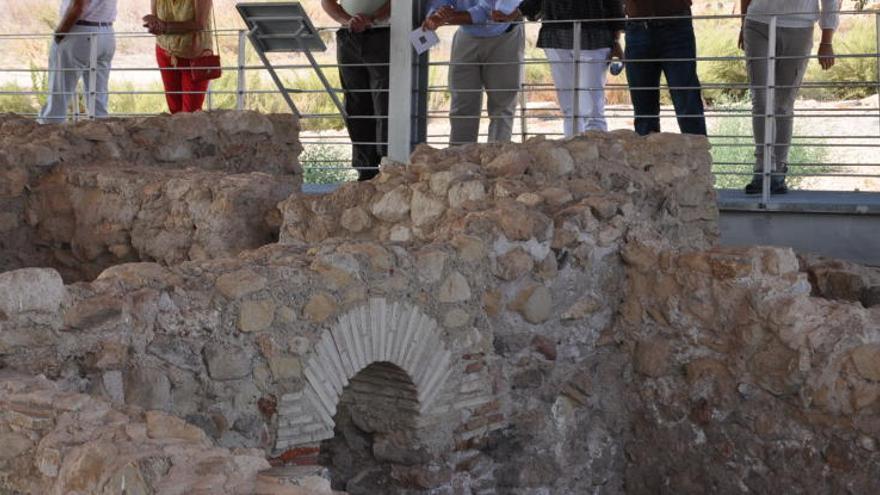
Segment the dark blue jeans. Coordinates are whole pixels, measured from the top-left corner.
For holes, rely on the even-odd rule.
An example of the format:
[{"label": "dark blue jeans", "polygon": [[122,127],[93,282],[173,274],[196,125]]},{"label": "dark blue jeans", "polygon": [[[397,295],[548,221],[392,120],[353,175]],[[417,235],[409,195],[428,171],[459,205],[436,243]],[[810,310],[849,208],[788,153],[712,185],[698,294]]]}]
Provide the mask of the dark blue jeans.
[{"label": "dark blue jeans", "polygon": [[[635,131],[641,135],[660,131],[660,94],[659,89],[661,72],[665,75],[670,91],[680,129],[684,133],[706,135],[706,127],[700,90],[700,84],[696,70],[696,42],[691,18],[678,20],[643,22],[628,22],[626,28],[626,45],[625,52],[627,77],[635,115]],[[634,61],[643,59],[655,60],[642,62]]]}]

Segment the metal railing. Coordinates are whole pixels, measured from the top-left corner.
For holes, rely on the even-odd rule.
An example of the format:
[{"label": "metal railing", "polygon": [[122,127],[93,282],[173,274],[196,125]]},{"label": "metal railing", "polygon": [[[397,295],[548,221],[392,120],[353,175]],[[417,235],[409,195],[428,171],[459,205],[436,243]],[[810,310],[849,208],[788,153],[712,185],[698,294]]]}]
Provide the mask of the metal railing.
[{"label": "metal railing", "polygon": [[[772,131],[777,117],[794,117],[799,126],[790,144],[799,150],[812,150],[790,164],[787,176],[801,182],[801,187],[846,188],[826,179],[862,179],[860,189],[880,190],[880,103],[876,99],[880,86],[880,12],[841,11],[843,32],[837,37],[837,46],[846,48],[846,30],[863,32],[865,22],[873,24],[874,43],[870,50],[838,50],[838,63],[846,61],[854,67],[874,66],[870,79],[862,71],[845,80],[808,80],[799,86],[802,93],[827,94],[849,88],[876,95],[861,105],[837,101],[800,102],[792,116],[773,113],[775,92],[787,86],[775,84],[774,63],[783,59],[770,50],[756,61],[767,63],[766,104],[767,114],[753,115],[747,96],[720,104],[728,97],[718,96],[704,111],[716,157],[713,170],[719,183],[732,184],[731,178],[748,179],[753,175],[754,160],[748,157],[756,145],[750,132],[752,118],[764,118],[766,135],[756,143],[764,148],[764,160],[757,172],[765,179],[762,195],[755,197],[761,207],[773,203],[768,184],[774,175],[769,157],[774,146]],[[311,84],[311,66],[302,56],[288,55],[284,62],[274,64],[276,69],[290,72],[285,85],[301,87],[294,95],[304,128],[301,137],[306,153],[302,160],[309,176],[320,181],[344,180],[349,167],[348,145],[388,145],[384,142],[351,142],[343,127],[343,121],[321,85]],[[247,43],[245,30],[219,30],[225,78],[207,89],[206,108],[284,110],[280,96]],[[562,116],[553,93],[557,89],[547,71],[550,61],[535,55],[534,34],[540,24],[525,21],[527,56],[523,63],[523,85],[519,88],[501,88],[494,91],[519,90],[519,104],[514,116],[514,137],[522,142],[533,136],[562,137]],[[116,116],[150,115],[164,111],[157,66],[126,63],[116,55],[108,98]],[[443,42],[431,52],[432,61],[427,66],[429,85],[420,91],[420,96],[429,100],[425,115],[412,115],[413,123],[422,117],[426,122],[425,143],[441,147],[449,143],[448,122],[457,118],[449,116],[448,97],[451,88],[442,79],[451,66],[448,35],[455,28],[444,28]],[[620,79],[612,79],[601,89],[582,88],[576,83],[558,89],[575,93],[572,120],[580,117],[578,92],[603,90],[607,101],[605,116],[610,128],[632,128],[633,111],[626,98],[631,88]],[[0,67],[0,77],[8,82],[0,91],[0,97],[40,100],[48,95],[38,80],[55,69],[42,66]],[[705,49],[694,59],[624,59],[625,64],[679,61],[694,61],[699,65],[725,64],[740,76],[748,59],[740,52],[706,53]],[[658,91],[700,89],[707,95],[740,94],[756,89],[742,79],[703,81],[699,88],[662,85],[637,88]],[[694,21],[698,47],[709,40],[700,37],[702,22],[714,26],[713,34],[735,32],[743,17],[739,15],[705,15],[688,17]],[[72,119],[94,118],[94,56],[89,70],[92,92],[73,99]],[[144,33],[117,32],[116,40],[130,54],[132,45],[151,46],[153,37]],[[333,59],[332,36],[336,27],[321,27],[332,47],[318,58],[322,68],[330,74],[342,66]],[[52,36],[45,34],[0,35],[0,45],[18,43],[46,43]],[[657,115],[668,130],[675,130],[675,111],[666,102]],[[29,88],[10,87],[9,81],[25,77],[37,82]],[[576,33],[606,19],[573,21]],[[772,19],[768,46],[773,47],[776,33]],[[482,127],[495,116],[481,110]],[[344,93],[333,80],[334,92]],[[121,100],[129,102],[131,107],[122,109]],[[487,134],[480,131],[479,140],[486,140]],[[376,118],[371,116],[353,116],[349,118]],[[816,55],[808,55],[815,64]]]}]

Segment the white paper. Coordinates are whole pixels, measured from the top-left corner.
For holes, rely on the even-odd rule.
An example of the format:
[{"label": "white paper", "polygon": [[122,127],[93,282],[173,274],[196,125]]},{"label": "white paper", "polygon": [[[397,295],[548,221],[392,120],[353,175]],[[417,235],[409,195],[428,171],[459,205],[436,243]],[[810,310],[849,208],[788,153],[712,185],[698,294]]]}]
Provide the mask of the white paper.
[{"label": "white paper", "polygon": [[421,54],[428,50],[439,43],[439,38],[434,31],[428,31],[420,27],[410,32],[410,39],[413,46],[417,53]]}]

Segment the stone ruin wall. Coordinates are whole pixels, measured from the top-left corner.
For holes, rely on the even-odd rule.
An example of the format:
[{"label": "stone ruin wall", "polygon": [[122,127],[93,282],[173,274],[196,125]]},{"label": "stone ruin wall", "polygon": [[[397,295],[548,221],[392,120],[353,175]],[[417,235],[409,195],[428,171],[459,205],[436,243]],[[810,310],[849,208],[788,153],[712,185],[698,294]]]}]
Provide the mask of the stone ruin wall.
[{"label": "stone ruin wall", "polygon": [[[786,248],[716,248],[717,222],[706,141],[695,137],[612,132],[557,142],[536,139],[522,145],[474,145],[447,150],[417,149],[408,167],[388,164],[374,181],[344,185],[328,196],[285,195],[259,215],[277,228],[278,241],[256,249],[167,259],[151,254],[148,262],[113,264],[92,281],[65,285],[54,270],[32,269],[0,273],[0,433],[16,454],[0,458],[0,487],[30,493],[75,489],[109,492],[122,475],[157,493],[316,493],[334,488],[352,493],[767,493],[876,493],[880,482],[880,310],[874,307],[880,273],[863,267],[796,255]],[[110,437],[121,443],[114,463],[99,454]],[[180,211],[186,196],[167,195],[161,205],[167,211]]]},{"label": "stone ruin wall", "polygon": [[264,116],[254,112],[217,112],[191,114],[171,119],[161,117],[101,120],[72,125],[44,126],[11,115],[0,117],[0,271],[30,266],[49,266],[57,269],[68,282],[93,279],[108,266],[133,261],[156,261],[166,264],[228,256],[275,241],[280,223],[274,206],[301,185],[301,171],[297,158],[300,152],[297,123],[286,116]]}]

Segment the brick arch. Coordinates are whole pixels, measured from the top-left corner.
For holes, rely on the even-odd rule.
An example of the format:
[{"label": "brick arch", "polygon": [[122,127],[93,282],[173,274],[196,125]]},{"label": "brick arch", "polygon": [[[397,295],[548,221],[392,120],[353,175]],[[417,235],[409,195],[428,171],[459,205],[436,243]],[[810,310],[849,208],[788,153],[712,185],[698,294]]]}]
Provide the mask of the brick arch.
[{"label": "brick arch", "polygon": [[283,450],[300,445],[312,443],[333,437],[334,421],[338,403],[344,389],[356,375],[373,363],[391,363],[404,371],[416,388],[419,413],[424,414],[432,407],[452,371],[451,356],[440,336],[437,322],[414,305],[404,302],[389,303],[385,298],[372,298],[369,302],[340,316],[333,329],[325,333],[313,349],[304,367],[306,384],[302,391],[283,395],[279,405],[279,418],[276,450]]}]

